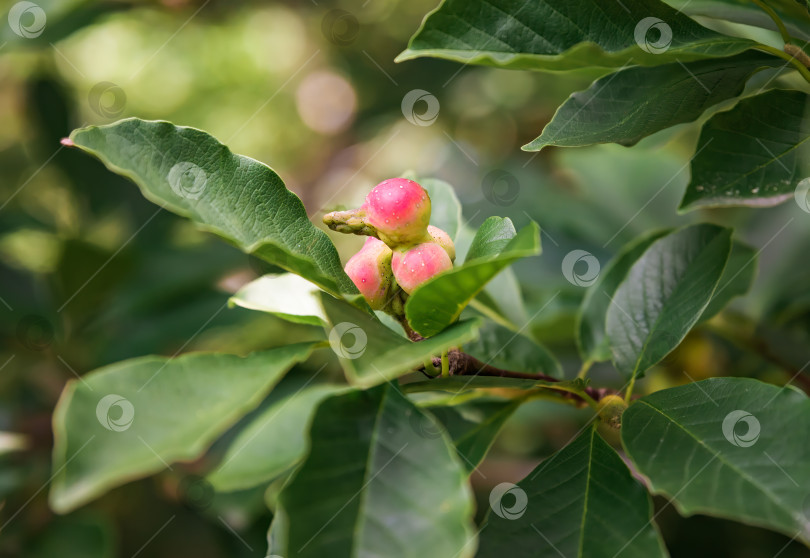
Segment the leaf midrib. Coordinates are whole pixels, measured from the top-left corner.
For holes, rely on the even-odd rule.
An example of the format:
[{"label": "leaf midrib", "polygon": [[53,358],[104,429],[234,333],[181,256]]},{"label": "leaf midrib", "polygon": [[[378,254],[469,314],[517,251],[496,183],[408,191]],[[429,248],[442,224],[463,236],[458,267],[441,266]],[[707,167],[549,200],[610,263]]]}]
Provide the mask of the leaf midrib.
[{"label": "leaf midrib", "polygon": [[360,501],[353,531],[351,555],[356,558],[360,550],[359,545],[362,540],[360,536],[365,523],[363,520],[365,510],[370,490],[363,490],[373,479],[373,477],[369,478],[371,473],[372,465],[377,452],[380,424],[381,419],[389,395],[390,387],[386,387],[378,406],[377,412],[375,415],[374,424],[369,442],[369,451],[366,459],[365,470],[361,487],[361,492]]},{"label": "leaf midrib", "polygon": [[[650,329],[634,366],[631,377],[635,377],[639,372],[640,365],[647,353],[647,349],[652,338],[653,331],[658,331],[664,312],[661,311]],[[729,247],[723,267],[715,282],[707,300],[698,313],[693,325],[699,321],[700,317],[708,306],[713,296],[722,277],[729,260],[731,249],[731,241],[729,237]],[[710,248],[723,235],[725,231],[721,230],[701,249],[702,253]],[[667,297],[667,301],[671,300],[681,289],[685,283],[681,280],[671,294]],[[700,258],[701,254],[698,254],[687,266],[690,270],[695,261]],[[646,291],[642,291],[642,296],[646,298]],[[669,350],[670,353],[675,347]],[[684,275],[688,275],[688,271]],[[667,352],[662,358],[668,354]]]},{"label": "leaf midrib", "polygon": [[[810,140],[810,134],[805,138],[794,144],[788,149],[782,152],[775,157],[769,157],[766,162],[755,167],[749,171],[741,175],[733,181],[726,183],[724,187],[714,192],[726,191],[738,184],[745,181],[753,175],[762,171],[778,162],[784,157],[793,151],[801,147]],[[796,171],[795,166],[790,173],[792,179],[796,176]],[[745,156],[745,153],[733,152],[728,152],[729,154]],[[747,134],[742,134],[750,137],[754,137]]]},{"label": "leaf midrib", "polygon": [[[590,141],[596,136],[605,135],[623,127],[629,122],[635,119],[637,115],[650,106],[656,104],[662,98],[670,97],[672,93],[676,93],[681,87],[684,82],[689,82],[695,79],[688,75],[679,80],[670,82],[664,88],[654,88],[652,96],[647,97],[635,106],[622,118],[614,123],[595,132],[572,134],[568,136],[569,140]],[[545,128],[540,136],[528,145],[532,145],[537,141],[540,146],[553,145],[558,145],[558,133],[553,137],[541,142],[545,132]],[[749,79],[754,74],[769,67],[761,64],[753,67],[744,68],[749,71],[743,73],[743,82]],[[700,72],[695,72],[696,77],[719,72],[717,66]],[[711,91],[705,95],[702,105],[710,100],[715,91]],[[710,107],[719,104],[722,100],[703,107],[701,114]],[[630,140],[639,141],[639,132],[635,132]],[[593,141],[593,143],[613,143],[614,140]],[[684,123],[693,122],[700,117],[700,113],[694,119],[678,123]],[[618,75],[624,71],[631,71],[631,69],[621,70],[614,75]],[[574,97],[578,92],[569,97],[566,102]],[[602,87],[606,87],[609,82],[605,82]],[[588,103],[597,97],[589,98]],[[727,75],[733,74],[733,68]],[[566,104],[559,106],[558,111]],[[555,114],[549,125],[554,121]],[[595,95],[600,91],[596,90]]]},{"label": "leaf midrib", "polygon": [[586,484],[584,496],[582,516],[580,527],[580,537],[577,557],[582,558],[583,556],[585,533],[585,529],[587,517],[588,503],[591,481],[591,472],[593,461],[593,453],[595,432],[595,427],[591,427],[591,436],[589,442],[589,446],[588,465],[586,479]]},{"label": "leaf midrib", "polygon": [[[793,518],[794,514],[793,510],[786,506],[780,498],[766,487],[762,486],[758,483],[744,471],[725,459],[721,453],[715,450],[698,437],[690,430],[659,408],[642,399],[636,402],[642,404],[655,411],[684,432],[723,464],[739,474],[740,477],[747,481],[750,485],[759,490],[766,495],[771,496],[770,500],[780,509],[786,512],[789,517]],[[654,482],[650,479],[651,484]]]},{"label": "leaf midrib", "polygon": [[[580,50],[584,47],[593,47],[610,58],[619,58],[623,55],[632,53],[640,48],[635,45],[629,45],[619,50],[606,50],[600,45],[591,41],[582,41],[558,53],[549,53],[543,54],[493,50],[489,49],[482,50],[434,47],[426,48],[415,48],[410,47],[402,54],[415,58],[434,55],[454,55],[471,61],[483,56],[496,55],[508,59],[539,60],[562,59],[573,51]],[[672,48],[668,52],[681,52],[688,54],[695,52],[696,48],[708,44],[720,46],[725,45],[736,45],[741,39],[729,40],[710,39],[692,44],[680,46],[689,48]],[[593,65],[594,68],[611,68],[614,66],[601,66],[598,62]],[[453,36],[454,39],[460,40],[460,37]]]}]

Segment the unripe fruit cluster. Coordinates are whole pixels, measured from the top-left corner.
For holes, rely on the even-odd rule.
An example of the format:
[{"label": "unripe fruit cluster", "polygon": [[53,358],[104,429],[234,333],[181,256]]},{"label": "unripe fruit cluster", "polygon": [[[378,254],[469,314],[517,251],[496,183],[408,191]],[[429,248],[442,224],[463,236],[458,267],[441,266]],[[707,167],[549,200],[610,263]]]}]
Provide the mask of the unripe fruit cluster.
[{"label": "unripe fruit cluster", "polygon": [[427,192],[415,181],[402,178],[393,178],[381,182],[367,196],[363,205],[357,210],[329,213],[324,219],[331,229],[343,232],[376,236],[368,239],[360,250],[347,263],[344,269],[373,309],[386,309],[400,289],[409,294],[426,281],[439,274],[452,268],[455,257],[455,248],[452,240],[446,232],[429,224],[431,212],[431,201]]}]

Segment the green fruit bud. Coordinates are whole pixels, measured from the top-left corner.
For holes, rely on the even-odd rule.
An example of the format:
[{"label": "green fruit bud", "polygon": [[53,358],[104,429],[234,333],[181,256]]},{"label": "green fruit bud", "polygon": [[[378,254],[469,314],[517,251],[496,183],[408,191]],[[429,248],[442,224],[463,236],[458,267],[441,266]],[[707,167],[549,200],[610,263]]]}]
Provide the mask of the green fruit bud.
[{"label": "green fruit bud", "polygon": [[621,428],[621,418],[623,413],[626,409],[627,405],[622,397],[615,395],[607,395],[599,400],[598,405],[598,412],[600,419],[611,427],[617,429]]}]

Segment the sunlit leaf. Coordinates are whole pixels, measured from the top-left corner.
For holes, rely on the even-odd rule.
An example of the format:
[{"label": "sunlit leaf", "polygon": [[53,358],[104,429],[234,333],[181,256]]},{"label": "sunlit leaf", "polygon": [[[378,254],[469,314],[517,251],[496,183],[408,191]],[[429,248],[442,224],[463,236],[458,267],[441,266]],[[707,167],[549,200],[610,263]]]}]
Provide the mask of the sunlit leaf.
[{"label": "sunlit leaf", "polygon": [[59,513],[67,512],[126,482],[163,470],[173,462],[198,458],[216,438],[259,403],[292,365],[306,359],[313,349],[314,343],[301,343],[257,353],[242,358],[234,355],[200,353],[171,358],[150,356],[120,362],[100,369],[68,383],[54,412],[54,433],[53,468],[55,475],[50,494],[51,507]]},{"label": "sunlit leaf", "polygon": [[482,64],[518,69],[547,70],[566,70],[591,67],[616,68],[631,64],[654,65],[734,55],[750,48],[756,43],[750,40],[723,35],[701,26],[687,16],[656,0],[626,0],[600,3],[596,13],[593,2],[586,0],[543,0],[528,4],[521,0],[444,0],[441,5],[427,16],[398,61],[424,56],[438,57],[465,63]]},{"label": "sunlit leaf", "polygon": [[355,293],[356,289],[343,270],[336,250],[326,234],[313,226],[300,199],[286,188],[280,178],[270,167],[247,157],[231,153],[227,147],[205,132],[192,128],[176,126],[168,122],[145,121],[132,118],[104,126],[93,126],[76,130],[70,136],[75,145],[99,158],[109,169],[134,181],[148,199],[164,208],[194,221],[200,228],[216,233],[244,250],[303,277],[336,294],[340,292]]},{"label": "sunlit leaf", "polygon": [[429,357],[441,355],[442,351],[458,346],[476,337],[480,319],[465,320],[456,324],[437,335],[419,342],[413,342],[394,332],[373,316],[344,301],[322,293],[322,304],[330,322],[326,327],[330,345],[339,359],[349,381],[353,385],[364,387],[372,386],[389,381],[421,367]]},{"label": "sunlit leaf", "polygon": [[288,273],[276,275],[265,275],[248,283],[228,300],[232,304],[245,308],[269,313],[288,321],[311,325],[324,325],[326,321],[318,295],[320,288],[316,285],[297,275]]},{"label": "sunlit leaf", "polygon": [[319,384],[304,380],[289,381],[285,379],[269,396],[270,401],[232,440],[219,465],[206,477],[217,491],[231,491],[240,490],[267,482],[286,472],[302,458],[306,451],[306,437],[311,419],[319,403],[327,397],[349,388],[333,384]]}]

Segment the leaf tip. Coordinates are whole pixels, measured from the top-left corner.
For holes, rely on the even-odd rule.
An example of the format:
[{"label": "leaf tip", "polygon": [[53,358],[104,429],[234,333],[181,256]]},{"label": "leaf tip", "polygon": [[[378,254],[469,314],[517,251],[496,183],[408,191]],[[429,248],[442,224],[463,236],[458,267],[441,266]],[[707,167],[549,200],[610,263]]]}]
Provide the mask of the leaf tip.
[{"label": "leaf tip", "polygon": [[55,513],[59,515],[64,515],[71,512],[77,507],[68,495],[54,483],[48,495],[48,504],[50,509]]},{"label": "leaf tip", "polygon": [[403,51],[395,57],[394,62],[399,63],[410,60],[417,57],[418,55],[416,52],[409,48]]},{"label": "leaf tip", "polygon": [[521,145],[521,150],[527,152],[540,152],[544,148],[548,146],[549,144],[543,141],[539,141],[539,138],[534,140],[522,146]]}]

